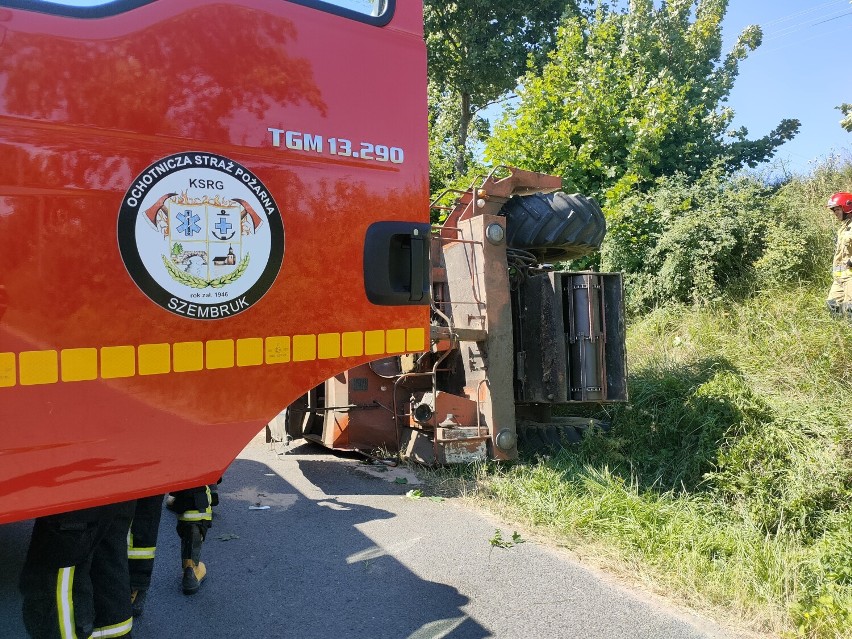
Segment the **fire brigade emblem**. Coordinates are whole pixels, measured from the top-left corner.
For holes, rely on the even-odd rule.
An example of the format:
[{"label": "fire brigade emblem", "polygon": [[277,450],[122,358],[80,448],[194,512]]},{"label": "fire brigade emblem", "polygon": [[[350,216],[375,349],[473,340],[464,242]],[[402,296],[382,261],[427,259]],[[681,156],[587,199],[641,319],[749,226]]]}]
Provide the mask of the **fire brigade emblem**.
[{"label": "fire brigade emblem", "polygon": [[118,221],[118,238],[121,254],[130,275],[147,296],[167,310],[182,316],[201,319],[219,319],[235,315],[250,307],[266,293],[279,272],[284,253],[284,232],[280,213],[269,191],[251,171],[228,158],[208,153],[183,153],[159,160],[138,176],[124,198]]}]

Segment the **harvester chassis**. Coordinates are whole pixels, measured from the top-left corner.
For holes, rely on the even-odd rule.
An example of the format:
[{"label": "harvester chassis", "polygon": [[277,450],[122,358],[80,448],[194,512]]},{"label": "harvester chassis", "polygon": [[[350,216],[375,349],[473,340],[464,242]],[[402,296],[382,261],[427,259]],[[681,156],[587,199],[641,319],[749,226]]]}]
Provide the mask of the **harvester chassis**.
[{"label": "harvester chassis", "polygon": [[518,449],[547,450],[578,441],[585,430],[607,425],[595,419],[553,416],[553,407],[627,401],[622,282],[620,273],[558,271],[547,259],[574,259],[598,250],[605,233],[604,216],[594,199],[562,193],[560,178],[509,168],[505,177],[490,174],[478,185],[456,195],[451,207],[434,206],[447,213],[443,224],[433,227],[431,246],[432,308],[429,351],[388,357],[349,370],[325,382],[290,406],[267,430],[272,439],[308,439],[334,449],[390,452],[426,464],[453,464],[486,459],[509,460],[518,457]]}]

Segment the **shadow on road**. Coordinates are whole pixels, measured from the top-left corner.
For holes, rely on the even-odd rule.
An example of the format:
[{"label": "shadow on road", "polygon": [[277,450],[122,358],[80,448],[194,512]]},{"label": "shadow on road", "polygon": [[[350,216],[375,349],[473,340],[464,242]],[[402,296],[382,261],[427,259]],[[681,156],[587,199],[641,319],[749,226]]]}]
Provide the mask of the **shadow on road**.
[{"label": "shadow on road", "polygon": [[[405,494],[407,487],[361,476],[337,461],[309,458],[299,450],[300,491],[263,463],[238,458],[228,470],[219,489],[220,501],[202,554],[210,576],[198,594],[189,598],[180,593],[179,549],[173,514],[164,512],[152,587],[145,613],[134,625],[133,639],[183,637],[231,637],[316,639],[339,638],[429,638],[476,639],[491,636],[487,630],[467,616],[462,609],[469,601],[453,587],[421,579],[358,528],[367,523],[395,518],[394,513],[354,502],[357,495]],[[25,638],[20,621],[20,601],[16,583],[28,540],[29,522],[0,526],[0,637]],[[415,540],[400,539],[393,552],[425,553],[437,550],[418,546]]]}]

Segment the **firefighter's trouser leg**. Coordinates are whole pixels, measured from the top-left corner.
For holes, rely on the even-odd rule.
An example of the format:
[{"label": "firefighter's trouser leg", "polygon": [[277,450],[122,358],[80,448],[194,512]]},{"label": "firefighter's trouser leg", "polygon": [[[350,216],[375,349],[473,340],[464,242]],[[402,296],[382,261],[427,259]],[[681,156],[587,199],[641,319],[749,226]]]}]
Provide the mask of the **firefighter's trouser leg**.
[{"label": "firefighter's trouser leg", "polygon": [[180,491],[172,493],[175,498],[174,508],[178,513],[177,532],[181,540],[181,561],[190,559],[196,562],[200,561],[201,547],[212,521],[211,494],[208,486],[202,486],[197,488]]},{"label": "firefighter's trouser leg", "polygon": [[129,638],[132,626],[131,596],[127,555],[127,539],[133,513],[132,506],[116,516],[101,541],[93,558],[91,574],[95,611],[95,626],[92,639]]},{"label": "firefighter's trouser leg", "polygon": [[852,277],[835,277],[827,297],[826,304],[831,313],[847,319],[852,319]]},{"label": "firefighter's trouser leg", "polygon": [[162,512],[164,495],[157,495],[138,499],[127,541],[127,552],[129,567],[132,613],[135,618],[143,614],[147,596],[147,591],[150,586],[155,556],[159,528]]},{"label": "firefighter's trouser leg", "polygon": [[150,586],[155,556],[159,528],[163,506],[163,494],[139,499],[138,498],[128,539],[127,554],[129,563],[130,583],[131,590],[147,590]]},{"label": "firefighter's trouser leg", "polygon": [[198,488],[172,493],[175,498],[174,507],[178,514],[177,532],[181,540],[181,561],[184,574],[182,587],[185,594],[192,594],[197,591],[206,574],[206,568],[200,560],[202,545],[212,521],[211,494],[208,486],[203,486]]},{"label": "firefighter's trouser leg", "polygon": [[[130,637],[130,609],[126,549],[127,526],[134,502],[126,502],[39,518],[35,522],[26,561],[21,574],[20,587],[23,597],[23,621],[28,634],[34,639],[87,639],[94,635],[95,623],[107,618],[129,620],[126,628],[115,628],[115,634],[98,636]],[[101,592],[109,581],[108,592]],[[115,551],[120,547],[120,560]]]}]

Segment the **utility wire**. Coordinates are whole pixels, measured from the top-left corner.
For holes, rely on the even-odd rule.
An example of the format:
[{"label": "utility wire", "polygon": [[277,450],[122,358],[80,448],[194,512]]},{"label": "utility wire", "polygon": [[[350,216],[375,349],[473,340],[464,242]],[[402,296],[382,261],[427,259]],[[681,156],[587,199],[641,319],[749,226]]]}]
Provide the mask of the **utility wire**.
[{"label": "utility wire", "polygon": [[[768,37],[776,37],[788,31],[795,31],[806,28],[815,20],[831,16],[831,14],[842,10],[841,4],[848,7],[849,0],[831,0],[831,1],[771,20],[767,22],[761,22],[760,25]],[[791,24],[782,24],[791,22],[796,21]]]},{"label": "utility wire", "polygon": [[[762,44],[773,43],[781,41],[790,41],[796,38],[798,34],[805,32],[812,32],[816,24],[809,24],[796,29],[790,30],[783,33],[779,33],[773,34],[769,37],[763,38]],[[835,20],[848,14],[841,15],[835,16],[819,23],[828,22]]]},{"label": "utility wire", "polygon": [[847,0],[832,0],[823,4],[814,6],[807,9],[790,14],[765,23],[762,26],[768,27],[779,23],[789,21],[828,7],[835,7],[843,4],[847,4]]},{"label": "utility wire", "polygon": [[852,15],[852,11],[850,11],[827,19],[820,22],[815,23],[811,26],[814,26],[828,22],[832,21],[841,17],[848,15]]},{"label": "utility wire", "polygon": [[852,11],[846,11],[846,12],[834,15],[826,14],[813,17],[817,19],[816,23],[809,21],[794,25],[789,26],[773,32],[766,33],[763,41],[766,42],[788,37],[793,34],[839,18],[848,15],[852,14]]},{"label": "utility wire", "polygon": [[761,56],[780,51],[804,44],[815,40],[822,39],[831,34],[843,32],[848,32],[848,27],[844,26],[836,29],[822,32],[806,38],[789,39],[785,44],[780,42],[772,48],[766,49],[761,47],[749,53],[749,60],[757,56]]}]

